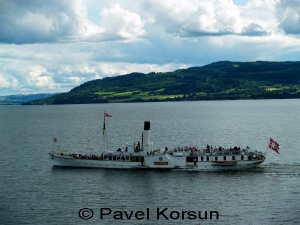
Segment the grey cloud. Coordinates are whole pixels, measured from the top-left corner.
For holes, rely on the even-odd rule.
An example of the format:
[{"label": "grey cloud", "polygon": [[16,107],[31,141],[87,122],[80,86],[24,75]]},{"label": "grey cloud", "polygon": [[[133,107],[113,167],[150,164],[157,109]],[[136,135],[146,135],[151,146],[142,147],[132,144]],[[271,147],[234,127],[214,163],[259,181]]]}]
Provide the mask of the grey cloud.
[{"label": "grey cloud", "polygon": [[173,34],[175,34],[182,38],[201,37],[213,37],[229,35],[244,36],[265,36],[270,34],[265,30],[258,24],[254,23],[252,23],[247,26],[243,28],[242,32],[238,33],[231,29],[225,30],[218,30],[214,32],[211,32],[199,29],[187,28],[183,27],[178,29],[177,31],[173,30]]},{"label": "grey cloud", "polygon": [[234,34],[234,32],[228,31],[222,31],[210,32],[202,30],[190,29],[180,29],[179,32],[179,37],[185,38],[194,37],[213,37],[217,36],[232,35]]},{"label": "grey cloud", "polygon": [[53,43],[86,42],[99,42],[116,41],[133,40],[146,37],[146,32],[143,27],[143,22],[138,14],[123,9],[117,4],[111,4],[108,8],[98,7],[101,18],[99,24],[95,24],[88,19],[88,11],[86,7],[87,2],[80,0],[31,0],[27,1],[21,0],[1,0],[0,5],[0,43],[13,44]]},{"label": "grey cloud", "polygon": [[287,34],[300,34],[300,0],[282,0],[277,4],[276,9],[276,15],[280,23],[280,28]]},{"label": "grey cloud", "polygon": [[250,23],[249,25],[244,28],[241,34],[243,36],[264,36],[268,35],[268,32],[263,29],[259,24],[254,23]]},{"label": "grey cloud", "polygon": [[62,38],[72,38],[77,31],[79,22],[78,20],[78,16],[71,1],[61,0],[45,1],[31,0],[27,1],[19,0],[1,0],[0,7],[0,25],[0,42],[5,43],[23,44],[26,43],[35,43],[54,42],[59,40]]},{"label": "grey cloud", "polygon": [[300,34],[300,12],[288,15],[280,24],[280,26],[284,31],[287,34]]}]

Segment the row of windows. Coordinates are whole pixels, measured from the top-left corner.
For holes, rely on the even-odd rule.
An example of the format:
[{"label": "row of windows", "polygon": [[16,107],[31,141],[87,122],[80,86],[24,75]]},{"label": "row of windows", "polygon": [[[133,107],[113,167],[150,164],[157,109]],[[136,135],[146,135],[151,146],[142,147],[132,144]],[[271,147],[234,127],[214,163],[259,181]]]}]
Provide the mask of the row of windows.
[{"label": "row of windows", "polygon": [[[215,156],[214,160],[217,161],[219,160],[219,157]],[[226,161],[227,159],[227,157],[225,156],[223,156],[223,160]],[[236,160],[236,156],[232,156],[232,160]],[[206,157],[206,161],[210,161],[210,157]],[[204,161],[204,157],[202,155],[201,160],[202,161]],[[241,160],[244,160],[244,156],[241,156]]]},{"label": "row of windows", "polygon": [[144,161],[144,157],[132,156],[108,156],[104,155],[103,158],[103,160],[107,160],[120,161],[125,161],[138,162],[142,162]]}]

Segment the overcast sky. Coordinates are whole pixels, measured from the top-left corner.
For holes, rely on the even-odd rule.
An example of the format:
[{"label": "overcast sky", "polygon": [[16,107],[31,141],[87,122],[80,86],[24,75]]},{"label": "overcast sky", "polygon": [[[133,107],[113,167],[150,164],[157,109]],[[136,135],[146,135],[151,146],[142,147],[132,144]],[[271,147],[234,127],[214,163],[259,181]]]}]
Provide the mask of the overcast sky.
[{"label": "overcast sky", "polygon": [[255,61],[259,60],[276,61],[300,61],[300,0],[138,0],[4,0],[0,0],[0,95],[65,92],[87,81],[111,76],[122,75],[134,72],[162,72],[195,66],[201,66],[214,62],[223,60],[236,61]]}]

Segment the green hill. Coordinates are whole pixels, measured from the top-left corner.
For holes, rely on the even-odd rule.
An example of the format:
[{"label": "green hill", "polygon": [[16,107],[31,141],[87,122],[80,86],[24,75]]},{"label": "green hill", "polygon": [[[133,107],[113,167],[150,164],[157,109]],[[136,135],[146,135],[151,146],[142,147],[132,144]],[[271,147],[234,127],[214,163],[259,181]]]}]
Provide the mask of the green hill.
[{"label": "green hill", "polygon": [[33,101],[26,104],[66,104],[99,103],[124,102],[159,101],[207,100],[238,99],[259,99],[282,98],[300,98],[300,62],[267,62],[263,61],[251,62],[236,62],[222,61],[203,66],[177,70],[173,72],[157,73],[152,72],[148,74],[136,73],[90,81],[76,87],[67,93],[59,94],[43,100]]},{"label": "green hill", "polygon": [[39,100],[51,97],[52,96],[56,94],[41,93],[43,94],[24,94],[14,95],[0,96],[0,105],[19,105],[26,102],[37,100]]}]

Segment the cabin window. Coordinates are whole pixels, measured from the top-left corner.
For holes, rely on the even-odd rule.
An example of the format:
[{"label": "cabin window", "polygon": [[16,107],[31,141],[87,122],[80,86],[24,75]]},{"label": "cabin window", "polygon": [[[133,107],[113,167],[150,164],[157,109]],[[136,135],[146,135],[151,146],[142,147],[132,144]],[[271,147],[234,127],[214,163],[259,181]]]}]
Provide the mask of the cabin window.
[{"label": "cabin window", "polygon": [[209,161],[209,157],[206,157],[206,161]]},{"label": "cabin window", "polygon": [[129,156],[126,156],[126,161],[129,161]]},{"label": "cabin window", "polygon": [[141,158],[139,157],[131,156],[130,159],[131,162],[140,162],[141,160]]},{"label": "cabin window", "polygon": [[135,162],[135,157],[133,156],[131,156],[130,159],[131,162]]},{"label": "cabin window", "polygon": [[108,159],[111,160],[112,160],[112,156],[108,156]]},{"label": "cabin window", "polygon": [[226,156],[223,157],[224,161],[226,161]]},{"label": "cabin window", "polygon": [[241,156],[241,160],[244,160],[244,156]]},{"label": "cabin window", "polygon": [[202,162],[204,160],[202,156],[201,159]]},{"label": "cabin window", "polygon": [[235,160],[235,156],[232,156],[232,160]]},{"label": "cabin window", "polygon": [[113,160],[116,160],[116,156],[113,156]]},{"label": "cabin window", "polygon": [[216,155],[215,160],[216,161],[218,161],[218,157]]},{"label": "cabin window", "polygon": [[186,162],[194,162],[194,157],[192,156],[187,156],[186,158]]}]

